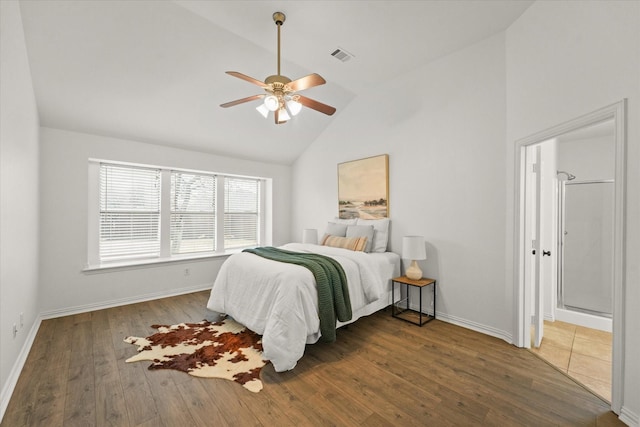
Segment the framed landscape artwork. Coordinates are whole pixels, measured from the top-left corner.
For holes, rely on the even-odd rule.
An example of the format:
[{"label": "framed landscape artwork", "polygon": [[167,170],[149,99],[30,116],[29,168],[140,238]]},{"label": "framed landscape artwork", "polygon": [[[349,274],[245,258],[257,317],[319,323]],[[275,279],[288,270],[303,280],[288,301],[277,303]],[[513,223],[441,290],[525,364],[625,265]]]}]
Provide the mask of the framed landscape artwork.
[{"label": "framed landscape artwork", "polygon": [[374,219],[387,218],[389,213],[388,206],[389,191],[388,178],[388,154],[367,158],[338,164],[338,183],[339,217],[343,219],[359,218],[364,219]]}]

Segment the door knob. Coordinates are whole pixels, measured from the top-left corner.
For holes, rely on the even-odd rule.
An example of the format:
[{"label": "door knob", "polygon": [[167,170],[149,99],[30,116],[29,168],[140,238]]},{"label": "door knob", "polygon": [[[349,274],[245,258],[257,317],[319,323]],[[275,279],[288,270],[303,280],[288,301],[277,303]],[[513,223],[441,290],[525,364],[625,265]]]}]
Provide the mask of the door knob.
[{"label": "door knob", "polygon": [[551,252],[549,251],[544,251],[543,249],[543,256],[550,256],[551,254]]}]

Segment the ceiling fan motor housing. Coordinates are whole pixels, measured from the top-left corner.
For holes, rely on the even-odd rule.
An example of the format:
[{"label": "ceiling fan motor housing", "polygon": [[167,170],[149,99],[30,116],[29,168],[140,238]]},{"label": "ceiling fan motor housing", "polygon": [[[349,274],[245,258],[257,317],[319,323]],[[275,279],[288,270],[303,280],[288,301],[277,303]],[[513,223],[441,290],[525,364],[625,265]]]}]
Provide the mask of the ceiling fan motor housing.
[{"label": "ceiling fan motor housing", "polygon": [[272,76],[268,76],[265,80],[265,84],[270,84],[274,86],[275,89],[276,85],[280,85],[284,86],[292,81],[291,79],[285,76],[281,75],[270,75]]},{"label": "ceiling fan motor housing", "polygon": [[280,109],[284,108],[286,99],[285,97],[293,92],[287,84],[292,80],[285,76],[279,75],[273,75],[265,78],[265,83],[271,87],[265,89],[266,91],[271,93],[277,97]]}]

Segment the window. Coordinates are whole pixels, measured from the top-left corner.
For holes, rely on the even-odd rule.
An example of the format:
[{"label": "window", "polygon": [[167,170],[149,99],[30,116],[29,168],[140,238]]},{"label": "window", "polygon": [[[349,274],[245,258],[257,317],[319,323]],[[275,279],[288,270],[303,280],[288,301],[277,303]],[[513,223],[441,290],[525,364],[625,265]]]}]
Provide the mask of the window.
[{"label": "window", "polygon": [[257,246],[264,243],[265,220],[263,215],[265,180],[251,177],[229,176],[211,173],[97,161],[92,159],[89,163],[89,205],[88,270],[117,265],[142,264],[223,254],[228,251]]},{"label": "window", "polygon": [[160,234],[159,230],[160,208],[160,171],[151,169],[135,168],[112,165],[100,165],[100,216],[99,245],[100,261],[107,261],[118,259],[127,259],[152,257],[160,255]]},{"label": "window", "polygon": [[200,175],[173,171],[171,175],[171,222],[170,226],[171,254],[181,254],[203,252],[210,252],[215,250],[216,225],[215,216],[216,176]]},{"label": "window", "polygon": [[232,177],[225,177],[225,212],[224,225],[225,229],[224,238],[224,243],[226,248],[235,248],[242,247],[253,246],[258,245],[260,209],[260,189],[259,182],[254,179],[248,179]]}]

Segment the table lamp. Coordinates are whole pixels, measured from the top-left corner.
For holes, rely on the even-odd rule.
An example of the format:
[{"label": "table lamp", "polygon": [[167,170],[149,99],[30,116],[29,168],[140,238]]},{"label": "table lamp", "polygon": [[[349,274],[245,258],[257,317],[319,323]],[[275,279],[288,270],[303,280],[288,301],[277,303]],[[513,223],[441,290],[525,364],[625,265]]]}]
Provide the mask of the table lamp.
[{"label": "table lamp", "polygon": [[422,272],[417,263],[417,260],[422,260],[426,259],[426,255],[424,237],[422,236],[405,236],[403,239],[403,245],[402,252],[403,258],[411,260],[411,264],[406,270],[406,277],[412,280],[418,280],[422,278]]}]

